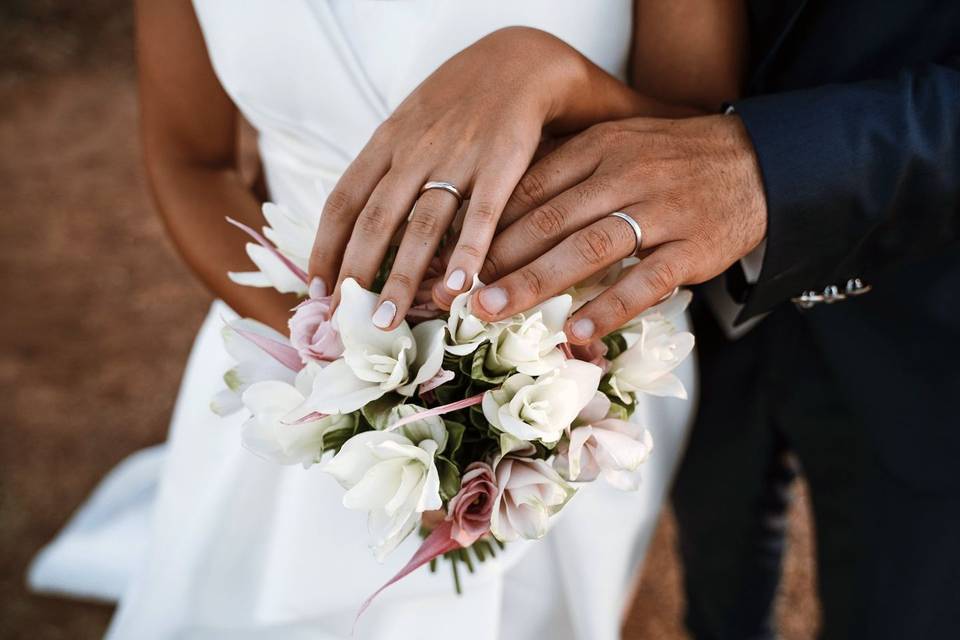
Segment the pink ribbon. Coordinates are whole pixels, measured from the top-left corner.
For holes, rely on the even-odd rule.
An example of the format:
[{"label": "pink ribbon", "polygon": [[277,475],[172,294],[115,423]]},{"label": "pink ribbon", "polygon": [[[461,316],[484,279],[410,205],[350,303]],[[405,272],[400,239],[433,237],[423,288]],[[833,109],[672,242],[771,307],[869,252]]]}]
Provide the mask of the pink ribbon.
[{"label": "pink ribbon", "polygon": [[227,222],[242,230],[254,239],[263,247],[269,251],[276,257],[298,278],[305,283],[309,282],[307,274],[289,259],[278,251],[276,247],[258,232],[247,225],[231,218],[227,217]]},{"label": "pink ribbon", "polygon": [[445,414],[482,403],[484,392],[471,397],[427,410],[412,414],[400,419],[388,427],[385,431],[392,431],[407,424],[426,418]]},{"label": "pink ribbon", "polygon": [[232,327],[238,334],[255,344],[261,349],[280,363],[295,372],[299,372],[304,366],[297,351],[292,346],[284,344],[250,331],[236,327]]},{"label": "pink ribbon", "polygon": [[452,521],[445,520],[431,532],[404,567],[386,583],[364,601],[357,614],[354,622],[354,626],[364,612],[378,595],[387,588],[417,569],[437,557],[461,547],[459,543],[451,537],[452,533]]}]

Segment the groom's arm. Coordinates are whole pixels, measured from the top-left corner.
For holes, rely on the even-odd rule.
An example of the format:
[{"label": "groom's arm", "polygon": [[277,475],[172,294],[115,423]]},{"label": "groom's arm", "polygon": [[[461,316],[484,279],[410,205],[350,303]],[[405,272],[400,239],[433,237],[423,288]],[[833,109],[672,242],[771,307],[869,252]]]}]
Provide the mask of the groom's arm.
[{"label": "groom's arm", "polygon": [[946,65],[926,65],[903,71],[896,78],[852,84],[835,85],[747,99],[734,104],[755,148],[765,189],[768,214],[766,253],[759,279],[749,293],[739,320],[745,320],[803,292],[861,276],[869,282],[871,274],[904,258],[928,254],[960,242],[960,58]]}]

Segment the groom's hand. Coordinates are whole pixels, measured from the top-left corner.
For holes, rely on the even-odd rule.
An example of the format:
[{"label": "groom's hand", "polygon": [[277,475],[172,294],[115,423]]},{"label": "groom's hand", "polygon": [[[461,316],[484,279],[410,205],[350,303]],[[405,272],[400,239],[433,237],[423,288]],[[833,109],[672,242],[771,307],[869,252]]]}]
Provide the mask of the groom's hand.
[{"label": "groom's hand", "polygon": [[531,307],[630,255],[635,250],[636,236],[629,223],[608,214],[620,210],[638,222],[642,230],[642,262],[629,270],[615,285],[581,309],[568,323],[567,334],[573,343],[584,344],[609,333],[661,299],[679,285],[699,283],[716,276],[756,247],[766,235],[766,202],[753,146],[738,116],[720,115],[677,120],[636,118],[593,126],[532,166],[519,183],[504,212],[502,230],[494,241],[480,276],[490,284],[477,293],[473,312],[487,320],[499,319]]}]

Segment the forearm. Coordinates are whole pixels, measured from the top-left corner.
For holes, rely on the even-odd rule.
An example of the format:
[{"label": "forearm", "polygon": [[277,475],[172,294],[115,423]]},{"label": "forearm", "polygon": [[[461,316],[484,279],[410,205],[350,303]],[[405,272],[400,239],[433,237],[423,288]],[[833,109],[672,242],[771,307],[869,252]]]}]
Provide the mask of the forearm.
[{"label": "forearm", "polygon": [[757,153],[766,192],[769,226],[766,256],[758,285],[750,295],[743,317],[757,314],[805,290],[816,290],[857,277],[865,278],[904,259],[922,256],[960,242],[960,69],[943,65],[927,65],[903,71],[895,78],[843,85],[832,85],[796,92],[748,99],[737,105]]},{"label": "forearm", "polygon": [[699,106],[681,101],[668,101],[637,91],[581,56],[577,65],[571,65],[570,74],[578,74],[578,79],[567,86],[575,87],[565,94],[562,110],[548,120],[548,130],[554,133],[568,133],[578,131],[599,123],[633,117],[651,117],[674,118],[687,117],[704,113]]},{"label": "forearm", "polygon": [[258,319],[285,333],[289,310],[296,302],[293,296],[280,294],[272,289],[247,287],[235,284],[227,276],[227,271],[250,271],[251,263],[245,252],[246,238],[224,220],[228,216],[257,229],[264,224],[259,204],[236,170],[228,168],[183,165],[175,162],[148,161],[148,170],[155,199],[169,233],[179,252],[192,270],[209,289],[242,316]]}]

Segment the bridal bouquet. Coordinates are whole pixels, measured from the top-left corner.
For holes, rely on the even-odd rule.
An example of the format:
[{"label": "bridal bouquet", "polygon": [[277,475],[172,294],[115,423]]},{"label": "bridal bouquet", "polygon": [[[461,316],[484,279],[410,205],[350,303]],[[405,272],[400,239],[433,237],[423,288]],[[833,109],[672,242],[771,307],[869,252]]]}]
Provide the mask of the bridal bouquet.
[{"label": "bridal bouquet", "polygon": [[577,484],[602,479],[622,490],[637,488],[639,468],[651,452],[652,440],[645,426],[629,419],[640,394],[686,398],[684,387],[672,371],[692,351],[693,334],[676,330],[674,323],[689,303],[690,293],[682,290],[603,339],[603,347],[584,352],[569,346],[562,329],[570,314],[616,280],[622,265],[528,311],[499,322],[484,322],[471,313],[471,290],[457,296],[448,312],[423,304],[392,332],[376,328],[371,321],[378,295],[346,279],[336,311],[320,280],[308,284],[305,269],[312,235],[311,224],[270,203],[263,210],[270,225],[261,234],[234,221],[258,242],[247,247],[260,272],[230,275],[240,283],[302,293],[303,301],[291,311],[288,336],[247,318],[228,323],[223,332],[226,348],[238,363],[223,376],[228,387],[213,400],[213,409],[222,415],[246,407],[251,417],[243,424],[242,443],[253,452],[281,464],[316,465],[344,487],[343,507],[367,512],[372,552],[380,560],[418,529],[426,539],[410,561],[385,587],[439,556],[461,563],[470,569],[508,541],[543,538],[555,516],[574,495]]}]

